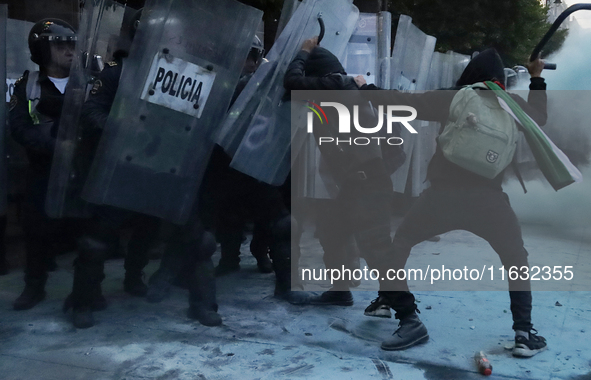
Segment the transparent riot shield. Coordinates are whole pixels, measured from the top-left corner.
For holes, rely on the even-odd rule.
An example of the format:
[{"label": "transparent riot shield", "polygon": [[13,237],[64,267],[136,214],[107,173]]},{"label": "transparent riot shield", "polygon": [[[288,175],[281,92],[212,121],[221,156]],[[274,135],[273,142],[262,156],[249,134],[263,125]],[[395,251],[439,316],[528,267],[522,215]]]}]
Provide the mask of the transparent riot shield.
[{"label": "transparent riot shield", "polygon": [[[7,24],[6,51],[6,100],[8,103],[14,92],[14,87],[16,82],[23,74],[26,70],[33,71],[38,70],[37,65],[30,60],[30,54],[28,46],[28,34],[34,23],[20,20],[8,19]],[[5,150],[7,161],[7,169],[8,173],[7,186],[8,196],[14,198],[22,197],[25,191],[26,183],[25,184],[26,177],[25,173],[28,166],[28,162],[26,153],[23,147],[12,139],[8,130],[7,132]]]},{"label": "transparent riot shield", "polygon": [[156,216],[177,223],[184,223],[188,219],[213,146],[213,135],[227,111],[232,95],[262,16],[262,12],[233,0],[154,0],[146,5],[128,57],[124,62],[119,87],[82,195],[89,202],[114,206]]},{"label": "transparent riot shield", "polygon": [[[304,142],[304,138],[292,135],[290,125],[290,106],[284,97],[283,79],[288,65],[298,52],[304,40],[320,33],[318,18],[322,17],[325,27],[325,35],[320,45],[330,51],[342,61],[346,46],[355,27],[359,14],[357,9],[350,0],[321,1],[311,0],[302,3],[294,13],[280,36],[267,56],[270,65],[266,70],[256,73],[243,92],[230,112],[217,142],[233,157],[231,164],[232,167],[248,175],[272,185],[281,185],[285,180],[290,170],[290,148],[298,150]],[[252,115],[239,112],[240,107],[246,108],[245,104],[252,104],[251,109],[256,109]],[[238,144],[234,144],[237,136],[243,136]],[[259,86],[263,82],[268,83],[264,89]],[[237,145],[236,151],[231,149]]]},{"label": "transparent riot shield", "polygon": [[64,97],[64,103],[52,165],[46,200],[46,212],[51,217],[81,217],[90,216],[90,211],[86,202],[81,199],[80,195],[87,176],[96,146],[96,141],[84,134],[84,125],[80,124],[81,111],[87,95],[89,86],[100,72],[102,62],[111,60],[112,54],[116,49],[125,11],[125,7],[111,0],[100,0],[86,3],[82,11],[75,56],[70,73],[70,77]]},{"label": "transparent riot shield", "polygon": [[[6,102],[1,102],[0,107],[0,215],[4,215],[6,213],[7,201],[7,163],[5,145],[6,147],[6,121],[7,117]],[[7,5],[3,4],[0,7],[0,83],[4,84],[4,92],[7,92],[6,79],[6,49],[7,15],[8,10]],[[4,231],[0,231],[0,235],[4,233]]]},{"label": "transparent riot shield", "polygon": [[[390,63],[391,17],[390,12],[380,12],[379,14],[367,13],[360,13],[356,28],[351,37],[348,44],[344,62],[345,69],[350,76],[363,75],[368,83],[375,83],[379,87],[388,89],[390,85],[390,77],[389,73]],[[317,145],[313,138],[309,134],[298,158],[292,163],[298,166],[295,170],[292,166],[292,182],[295,186],[293,196],[320,199],[327,199],[334,198],[338,193],[338,186],[321,155]]]},{"label": "transparent riot shield", "polygon": [[[391,88],[401,90],[422,90],[426,89],[436,38],[425,34],[412,24],[412,20],[409,16],[401,15],[399,21],[392,53],[391,68]],[[407,180],[411,179],[411,196],[418,196],[426,186],[425,180],[427,164],[435,149],[435,141],[431,132],[427,130],[428,123],[423,121],[410,122],[414,128],[422,131],[417,135],[412,135],[404,129],[401,137],[405,140],[404,148],[406,155],[406,162],[392,176],[395,192],[405,193],[407,186]]]},{"label": "transparent riot shield", "polygon": [[374,13],[360,13],[356,27],[348,43],[345,58],[343,65],[348,75],[352,76],[363,75],[368,83],[377,83],[377,76],[378,70],[377,61],[378,39],[378,31],[377,27],[378,21],[378,15]]}]

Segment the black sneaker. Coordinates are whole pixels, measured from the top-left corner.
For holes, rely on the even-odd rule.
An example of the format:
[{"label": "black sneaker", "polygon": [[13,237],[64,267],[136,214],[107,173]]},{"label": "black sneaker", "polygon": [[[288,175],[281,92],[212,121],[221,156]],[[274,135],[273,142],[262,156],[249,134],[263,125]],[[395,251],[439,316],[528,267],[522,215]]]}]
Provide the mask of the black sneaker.
[{"label": "black sneaker", "polygon": [[377,298],[373,300],[370,304],[365,310],[364,315],[369,316],[383,318],[391,318],[392,316],[389,305],[387,305],[383,297],[378,296]]},{"label": "black sneaker", "polygon": [[515,345],[512,354],[516,357],[523,357],[528,358],[533,356],[540,352],[544,351],[547,347],[546,340],[544,337],[537,335],[537,330],[533,329],[529,333],[529,339],[525,337],[520,335],[515,337]]},{"label": "black sneaker", "polygon": [[348,306],[352,306],[354,302],[351,291],[334,291],[330,290],[325,292],[318,296],[311,297],[309,303],[313,305],[325,305]]},{"label": "black sneaker", "polygon": [[400,320],[398,329],[394,332],[392,337],[382,342],[381,348],[384,350],[394,351],[395,350],[403,350],[419,344],[427,342],[429,338],[428,332],[426,328],[419,318],[417,314],[413,312],[412,314]]}]

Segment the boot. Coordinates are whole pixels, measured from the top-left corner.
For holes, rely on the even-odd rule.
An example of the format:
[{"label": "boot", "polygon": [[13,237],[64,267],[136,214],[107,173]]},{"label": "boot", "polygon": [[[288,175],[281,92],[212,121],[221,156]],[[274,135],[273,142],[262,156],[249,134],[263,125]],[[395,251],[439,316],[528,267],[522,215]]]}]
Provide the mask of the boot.
[{"label": "boot", "polygon": [[15,300],[13,304],[14,310],[27,310],[32,308],[40,302],[46,297],[46,293],[44,289],[45,283],[45,279],[37,279],[33,280],[26,280],[26,284],[24,289],[20,296]]},{"label": "boot", "polygon": [[169,297],[171,288],[170,282],[163,269],[161,268],[154,273],[150,278],[148,282],[148,287],[146,297],[147,301],[151,303],[158,303],[165,299]]},{"label": "boot", "polygon": [[202,324],[206,326],[218,326],[222,324],[222,317],[217,313],[218,307],[216,300],[216,288],[213,263],[210,258],[209,260],[198,262],[194,276],[190,279],[189,300],[189,306],[188,317],[197,320]]},{"label": "boot", "polygon": [[128,293],[133,296],[140,297],[145,297],[148,291],[148,287],[142,280],[143,276],[143,272],[135,273],[136,272],[130,273],[128,270],[125,275],[124,284],[124,291]]},{"label": "boot", "polygon": [[215,277],[219,277],[235,272],[239,271],[241,268],[239,263],[240,259],[235,260],[235,258],[229,259],[222,257],[220,260],[218,265],[215,269]]},{"label": "boot", "polygon": [[273,271],[272,263],[270,259],[265,255],[264,257],[258,258],[257,259],[257,266],[260,273],[272,273]]},{"label": "boot", "polygon": [[415,312],[401,319],[399,323],[399,328],[394,332],[392,337],[382,342],[381,347],[384,350],[394,351],[395,350],[403,350],[419,344],[427,342],[429,338],[428,331]]},{"label": "boot", "polygon": [[[10,267],[8,262],[5,257],[0,257],[0,276],[3,275],[5,275],[9,273]],[[1,250],[2,250],[1,246],[0,249]]]},{"label": "boot", "polygon": [[82,329],[87,328],[93,327],[95,323],[93,317],[91,308],[87,306],[80,307],[74,307],[73,312],[73,323],[74,327]]}]

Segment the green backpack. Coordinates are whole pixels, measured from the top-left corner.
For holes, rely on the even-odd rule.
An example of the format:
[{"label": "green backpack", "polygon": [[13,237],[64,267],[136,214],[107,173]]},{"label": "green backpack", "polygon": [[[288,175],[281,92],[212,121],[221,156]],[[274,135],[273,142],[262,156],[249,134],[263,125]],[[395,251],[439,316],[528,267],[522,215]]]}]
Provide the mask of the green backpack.
[{"label": "green backpack", "polygon": [[451,102],[449,117],[444,129],[438,138],[438,142],[446,159],[465,169],[490,179],[494,178],[502,172],[512,161],[518,140],[518,130],[514,118],[500,106],[496,96],[480,96],[479,91],[488,91],[488,87],[482,82],[461,88]]}]

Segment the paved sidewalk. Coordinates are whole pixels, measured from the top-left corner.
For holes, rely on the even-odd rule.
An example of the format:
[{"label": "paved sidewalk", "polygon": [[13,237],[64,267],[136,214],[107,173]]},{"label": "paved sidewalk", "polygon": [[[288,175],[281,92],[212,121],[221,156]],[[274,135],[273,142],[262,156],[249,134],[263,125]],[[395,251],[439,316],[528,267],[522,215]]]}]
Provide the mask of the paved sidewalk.
[{"label": "paved sidewalk", "polygon": [[[274,276],[257,273],[255,260],[247,253],[248,246],[243,244],[242,271],[218,279],[218,299],[224,323],[221,327],[208,328],[186,318],[187,292],[176,287],[171,298],[156,305],[128,296],[122,289],[123,276],[122,259],[107,262],[104,292],[109,302],[108,310],[95,313],[97,326],[84,330],[73,329],[68,316],[61,313],[61,303],[71,288],[73,254],[58,257],[59,269],[51,274],[47,285],[48,298],[30,311],[13,312],[11,305],[23,288],[22,269],[0,278],[0,378],[8,380],[25,379],[127,379],[391,379],[481,379],[471,358],[476,350],[486,351],[493,366],[492,379],[591,379],[591,292],[535,292],[533,318],[535,326],[548,341],[549,349],[530,359],[514,359],[509,350],[513,336],[507,291],[464,291],[416,292],[423,321],[429,329],[430,341],[424,345],[400,352],[383,352],[378,345],[396,329],[396,320],[364,317],[363,310],[375,296],[376,283],[366,282],[354,293],[355,305],[351,307],[318,307],[290,305],[272,298]],[[421,260],[441,259],[446,265],[464,263],[467,259],[478,265],[497,257],[484,241],[464,232],[453,232],[443,236],[440,242],[426,242],[414,248],[409,265],[421,265]],[[524,225],[524,238],[533,264],[559,252],[570,252],[581,268],[585,268],[591,258],[591,244],[586,241],[587,230],[562,239],[543,226]],[[319,249],[307,234],[302,244],[310,249]],[[152,261],[146,270],[149,276],[157,267],[158,261]]]}]

